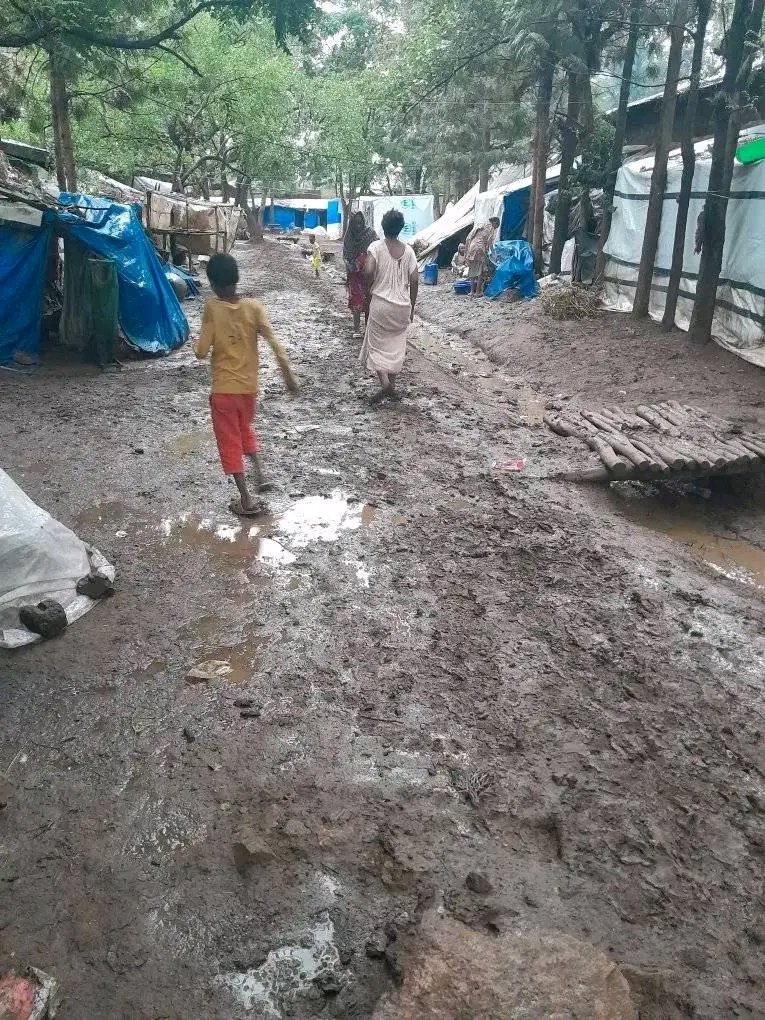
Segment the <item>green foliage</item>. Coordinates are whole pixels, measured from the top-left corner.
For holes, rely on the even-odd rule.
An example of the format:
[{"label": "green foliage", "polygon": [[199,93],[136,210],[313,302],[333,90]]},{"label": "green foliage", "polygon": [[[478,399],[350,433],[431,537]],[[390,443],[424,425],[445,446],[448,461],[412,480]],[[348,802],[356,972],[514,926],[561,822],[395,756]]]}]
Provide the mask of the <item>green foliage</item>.
[{"label": "green foliage", "polygon": [[612,149],[615,130],[613,125],[604,118],[598,118],[595,122],[592,132],[586,141],[581,152],[579,165],[574,171],[571,178],[572,186],[583,190],[598,189],[603,187],[608,167]]}]

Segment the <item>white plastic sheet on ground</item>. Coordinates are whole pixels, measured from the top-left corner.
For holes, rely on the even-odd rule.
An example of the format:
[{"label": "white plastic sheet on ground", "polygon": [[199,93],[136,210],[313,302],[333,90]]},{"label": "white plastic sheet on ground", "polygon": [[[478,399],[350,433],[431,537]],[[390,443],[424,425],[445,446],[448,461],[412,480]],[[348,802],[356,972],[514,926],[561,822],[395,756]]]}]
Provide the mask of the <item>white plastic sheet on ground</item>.
[{"label": "white plastic sheet on ground", "polygon": [[0,470],[0,648],[15,648],[39,640],[38,636],[23,628],[19,622],[18,611],[21,606],[36,604],[46,598],[55,599],[63,606],[70,624],[86,613],[95,603],[92,599],[76,594],[76,583],[93,569],[97,569],[113,580],[116,572],[98,551],[87,546],[71,531],[34,503],[4,471]]},{"label": "white plastic sheet on ground", "polygon": [[[765,161],[747,166],[736,164],[728,206],[722,269],[713,324],[713,337],[720,345],[753,364],[765,368]],[[605,251],[608,258],[605,271],[604,304],[614,310],[629,311],[632,307],[641,254],[653,162],[650,158],[621,167],[617,180],[613,220]],[[704,205],[710,168],[707,143],[697,144],[697,160],[686,233],[682,279],[675,323],[684,330],[688,330],[698,274],[700,257],[693,251],[697,219]],[[677,203],[682,167],[677,153],[673,153],[670,163],[649,307],[651,317],[660,321],[664,311],[675,229]]]}]

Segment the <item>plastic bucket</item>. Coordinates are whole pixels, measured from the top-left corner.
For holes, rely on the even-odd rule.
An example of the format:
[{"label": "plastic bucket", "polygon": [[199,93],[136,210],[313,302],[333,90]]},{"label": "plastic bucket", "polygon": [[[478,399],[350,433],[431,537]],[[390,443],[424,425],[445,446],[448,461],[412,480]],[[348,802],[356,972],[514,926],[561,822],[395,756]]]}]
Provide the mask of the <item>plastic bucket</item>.
[{"label": "plastic bucket", "polygon": [[436,285],[438,281],[438,266],[436,262],[426,263],[423,269],[423,283],[426,285]]},{"label": "plastic bucket", "polygon": [[471,293],[472,288],[469,280],[458,280],[454,282],[453,287],[454,293],[460,295],[467,295]]}]

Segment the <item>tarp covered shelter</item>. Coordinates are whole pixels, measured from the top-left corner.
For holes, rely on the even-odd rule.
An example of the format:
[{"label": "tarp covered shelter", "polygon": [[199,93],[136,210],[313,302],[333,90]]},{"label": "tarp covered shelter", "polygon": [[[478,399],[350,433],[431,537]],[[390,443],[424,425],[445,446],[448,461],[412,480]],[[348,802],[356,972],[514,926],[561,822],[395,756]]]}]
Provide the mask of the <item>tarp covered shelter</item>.
[{"label": "tarp covered shelter", "polygon": [[330,198],[275,198],[272,204],[267,204],[262,211],[262,221],[264,226],[273,226],[284,230],[324,228],[328,237],[332,239],[339,239],[342,233],[342,218],[339,200]]},{"label": "tarp covered shelter", "polygon": [[[725,242],[722,267],[713,322],[713,337],[722,346],[750,362],[765,368],[765,161],[744,166],[736,163],[727,209]],[[604,302],[611,309],[628,312],[632,308],[641,255],[654,157],[648,157],[623,165],[617,177],[612,225],[604,250],[606,255]],[[675,323],[682,329],[688,330],[701,257],[694,251],[696,224],[707,195],[710,164],[710,141],[696,143],[696,161],[685,241],[682,279]],[[680,151],[676,150],[670,157],[657,252],[650,295],[649,314],[659,321],[663,314],[672,255],[682,165]]]},{"label": "tarp covered shelter", "polygon": [[148,354],[165,354],[181,345],[188,338],[188,326],[184,313],[154,249],[132,207],[85,195],[60,195],[60,208],[53,208],[24,196],[21,204],[27,208],[32,222],[4,218],[13,215],[13,202],[10,213],[0,202],[0,361],[37,356],[40,341],[43,299],[54,238],[60,236],[78,244],[89,252],[114,264],[118,282],[118,323],[127,343],[136,350]]},{"label": "tarp covered shelter", "polygon": [[[447,208],[442,216],[429,227],[419,232],[411,241],[421,262],[430,259],[440,246],[444,244],[444,251],[440,253],[439,263],[447,264],[460,239],[475,225],[482,225],[492,216],[500,216],[500,239],[509,240],[523,236],[527,213],[531,182],[527,165],[511,165],[503,170],[493,182],[491,188],[484,192],[480,192],[478,183],[455,203]],[[559,178],[560,166],[552,166],[547,171],[546,190],[553,190]]]},{"label": "tarp covered shelter", "polygon": [[379,237],[383,237],[382,218],[390,210],[400,211],[404,217],[404,227],[399,237],[409,244],[418,233],[432,224],[434,219],[434,198],[432,194],[406,195],[360,196],[353,202],[353,210],[362,212],[368,225],[377,232]]}]

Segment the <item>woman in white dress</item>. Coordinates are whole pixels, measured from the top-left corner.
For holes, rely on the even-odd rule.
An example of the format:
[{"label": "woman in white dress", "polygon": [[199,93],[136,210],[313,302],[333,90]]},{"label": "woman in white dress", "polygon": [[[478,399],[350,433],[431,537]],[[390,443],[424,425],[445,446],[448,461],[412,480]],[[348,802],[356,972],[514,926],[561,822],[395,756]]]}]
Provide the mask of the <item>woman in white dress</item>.
[{"label": "woman in white dress", "polygon": [[375,404],[386,397],[392,400],[400,399],[395,387],[396,377],[400,371],[405,358],[407,329],[413,318],[419,283],[417,261],[413,248],[397,239],[405,223],[401,211],[389,210],[382,218],[384,238],[369,245],[365,268],[366,283],[371,297],[369,316],[360,358],[369,370],[376,372],[382,388],[372,399]]}]

